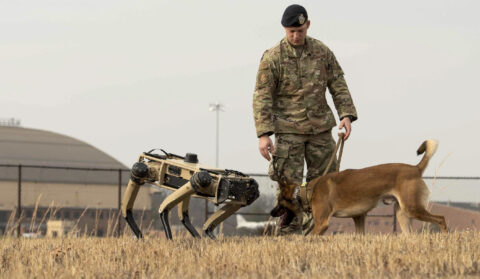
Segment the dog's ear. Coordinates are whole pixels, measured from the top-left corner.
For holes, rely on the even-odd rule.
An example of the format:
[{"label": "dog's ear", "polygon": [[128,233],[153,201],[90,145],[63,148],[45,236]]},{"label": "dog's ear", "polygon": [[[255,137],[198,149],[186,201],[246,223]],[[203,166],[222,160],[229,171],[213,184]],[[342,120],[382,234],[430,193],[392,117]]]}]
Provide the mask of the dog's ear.
[{"label": "dog's ear", "polygon": [[284,177],[278,181],[280,191],[279,200],[280,201],[281,199],[292,200],[295,196],[295,191],[298,185],[290,181],[289,181]]},{"label": "dog's ear", "polygon": [[286,208],[280,205],[275,206],[271,211],[270,214],[272,217],[279,217],[286,213]]}]

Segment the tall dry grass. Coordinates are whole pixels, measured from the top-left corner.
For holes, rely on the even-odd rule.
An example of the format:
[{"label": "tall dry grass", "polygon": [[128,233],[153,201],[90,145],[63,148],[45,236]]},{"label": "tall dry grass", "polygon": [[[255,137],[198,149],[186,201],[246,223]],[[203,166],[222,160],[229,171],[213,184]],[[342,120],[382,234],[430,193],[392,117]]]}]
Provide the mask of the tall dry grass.
[{"label": "tall dry grass", "polygon": [[170,241],[160,238],[148,237],[144,240],[138,241],[131,237],[115,238],[103,238],[87,237],[64,239],[19,239],[11,237],[0,238],[0,278],[7,278],[401,278],[480,277],[480,232],[469,232],[438,234],[390,235],[367,235],[363,236],[349,235],[324,236],[254,237],[227,237],[214,241],[207,239],[195,239],[185,236]]}]

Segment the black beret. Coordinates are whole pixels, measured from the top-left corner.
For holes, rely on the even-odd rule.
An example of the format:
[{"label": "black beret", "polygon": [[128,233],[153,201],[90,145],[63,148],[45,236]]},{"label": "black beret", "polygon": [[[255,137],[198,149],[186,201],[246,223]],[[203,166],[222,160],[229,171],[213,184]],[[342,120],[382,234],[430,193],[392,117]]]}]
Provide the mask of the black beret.
[{"label": "black beret", "polygon": [[294,4],[289,6],[285,9],[281,22],[282,26],[287,27],[298,27],[303,25],[308,20],[308,16],[307,12],[304,7],[296,4]]}]

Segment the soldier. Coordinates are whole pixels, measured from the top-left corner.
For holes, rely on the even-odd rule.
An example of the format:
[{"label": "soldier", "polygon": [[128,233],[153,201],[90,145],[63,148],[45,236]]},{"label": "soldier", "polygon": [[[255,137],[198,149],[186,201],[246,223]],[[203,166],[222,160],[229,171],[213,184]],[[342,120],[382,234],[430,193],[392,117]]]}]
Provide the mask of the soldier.
[{"label": "soldier", "polygon": [[[253,99],[253,112],[257,135],[259,139],[259,149],[262,156],[270,161],[269,175],[272,180],[286,179],[300,185],[303,179],[304,161],[307,166],[307,182],[323,173],[335,147],[335,142],[331,134],[331,130],[336,124],[333,113],[327,103],[325,94],[327,87],[331,95],[340,120],[339,129],[345,128],[345,140],[349,137],[351,130],[351,123],[357,119],[357,113],[344,78],[344,74],[332,51],[320,41],[307,36],[307,31],[310,26],[306,9],[299,5],[292,5],[286,8],[281,21],[287,35],[276,46],[264,52],[259,67]],[[297,216],[288,227],[281,227],[279,231],[283,234],[290,233],[301,233],[302,220]],[[275,134],[275,147],[270,138],[271,134]],[[335,170],[335,163],[330,169]]]}]

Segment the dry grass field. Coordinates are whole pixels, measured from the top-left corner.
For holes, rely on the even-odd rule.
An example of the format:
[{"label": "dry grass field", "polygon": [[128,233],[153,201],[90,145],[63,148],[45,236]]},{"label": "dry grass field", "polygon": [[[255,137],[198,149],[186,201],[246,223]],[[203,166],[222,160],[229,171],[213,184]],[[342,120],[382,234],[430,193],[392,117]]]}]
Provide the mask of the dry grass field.
[{"label": "dry grass field", "polygon": [[0,238],[0,278],[7,278],[263,278],[459,278],[480,278],[480,232],[459,232],[446,234],[384,235],[343,235],[316,237],[289,236],[285,237],[225,237],[214,241],[207,239],[193,239],[189,237],[179,237],[171,242],[161,238],[148,237],[144,240],[138,241],[130,237],[116,238],[99,238],[89,237],[58,239],[19,239],[12,237]]}]

